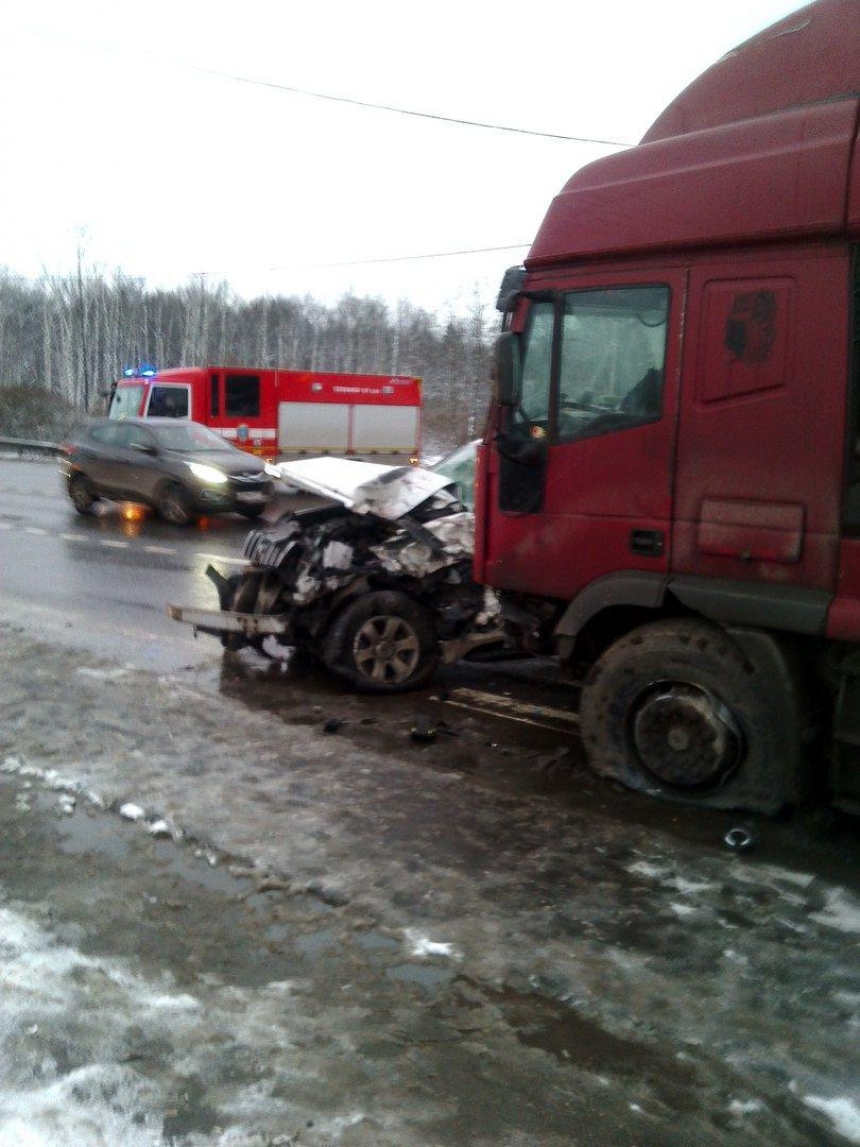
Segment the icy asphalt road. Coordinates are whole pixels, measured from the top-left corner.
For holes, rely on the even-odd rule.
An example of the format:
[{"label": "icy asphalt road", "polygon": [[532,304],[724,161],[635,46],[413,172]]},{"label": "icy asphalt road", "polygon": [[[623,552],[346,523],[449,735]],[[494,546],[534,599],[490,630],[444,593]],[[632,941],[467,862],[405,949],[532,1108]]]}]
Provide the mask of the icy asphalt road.
[{"label": "icy asphalt road", "polygon": [[[7,620],[0,628],[0,1144],[394,1144],[819,1144],[860,1142],[860,901],[857,890],[858,835],[854,826],[811,819],[761,827],[758,849],[739,857],[721,846],[727,818],[655,806],[590,779],[577,759],[550,771],[552,739],[539,744],[530,726],[487,721],[426,694],[380,703],[293,671],[268,676],[250,663],[214,669],[208,661],[157,673],[63,643],[42,644]],[[411,722],[419,709],[449,723],[429,744],[410,740]],[[157,819],[166,819],[180,843],[147,832]],[[135,822],[118,814],[131,801],[145,814]]]}]

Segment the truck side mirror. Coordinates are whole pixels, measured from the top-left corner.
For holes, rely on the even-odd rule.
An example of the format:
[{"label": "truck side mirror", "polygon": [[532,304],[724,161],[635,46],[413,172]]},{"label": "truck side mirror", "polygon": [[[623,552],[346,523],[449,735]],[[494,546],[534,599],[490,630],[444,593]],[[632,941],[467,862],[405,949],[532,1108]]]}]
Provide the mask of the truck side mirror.
[{"label": "truck side mirror", "polygon": [[521,353],[520,336],[512,332],[504,332],[497,339],[494,350],[492,374],[494,400],[500,405],[510,407],[518,405],[521,391]]}]

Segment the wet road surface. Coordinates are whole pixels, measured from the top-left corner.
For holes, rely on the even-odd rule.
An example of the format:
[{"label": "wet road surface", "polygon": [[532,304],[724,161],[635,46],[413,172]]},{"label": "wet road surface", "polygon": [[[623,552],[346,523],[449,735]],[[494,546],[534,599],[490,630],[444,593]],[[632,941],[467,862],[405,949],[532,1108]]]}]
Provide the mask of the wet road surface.
[{"label": "wet road surface", "polygon": [[[0,625],[0,934],[4,982],[0,1002],[0,1142],[361,1145],[794,1144],[860,1142],[860,902],[857,825],[822,812],[751,826],[758,845],[741,855],[722,844],[736,818],[651,803],[588,775],[569,731],[576,696],[541,665],[449,669],[419,694],[397,698],[358,697],[305,666],[273,666],[251,656],[222,660],[217,651],[160,671],[68,640],[45,643],[7,617]],[[476,705],[476,693],[517,703],[516,721]],[[131,801],[143,812],[133,823],[118,812]],[[169,839],[149,834],[160,818]]]}]

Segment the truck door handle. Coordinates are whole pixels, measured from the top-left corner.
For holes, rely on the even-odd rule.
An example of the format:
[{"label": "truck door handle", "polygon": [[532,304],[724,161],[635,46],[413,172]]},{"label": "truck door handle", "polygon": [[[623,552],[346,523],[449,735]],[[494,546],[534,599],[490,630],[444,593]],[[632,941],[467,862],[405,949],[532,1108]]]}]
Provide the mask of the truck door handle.
[{"label": "truck door handle", "polygon": [[664,535],[661,531],[635,529],[631,531],[630,540],[631,551],[636,555],[659,557],[664,553]]}]

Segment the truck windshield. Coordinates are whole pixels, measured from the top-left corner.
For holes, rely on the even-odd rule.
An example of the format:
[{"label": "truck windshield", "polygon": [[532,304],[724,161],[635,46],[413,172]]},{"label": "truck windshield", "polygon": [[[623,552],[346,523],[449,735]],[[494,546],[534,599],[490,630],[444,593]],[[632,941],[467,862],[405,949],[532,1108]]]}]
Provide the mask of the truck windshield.
[{"label": "truck windshield", "polygon": [[646,286],[569,293],[564,299],[559,375],[557,440],[568,440],[599,429],[608,429],[639,424],[661,417],[669,290],[663,286]]},{"label": "truck windshield", "polygon": [[115,390],[109,410],[109,418],[132,417],[138,415],[145,389],[143,385],[119,385]]},{"label": "truck windshield", "polygon": [[520,405],[510,412],[508,430],[515,436],[548,437],[551,442],[563,442],[651,422],[661,417],[669,296],[668,286],[650,285],[567,292],[553,300],[533,303],[523,341]]}]

